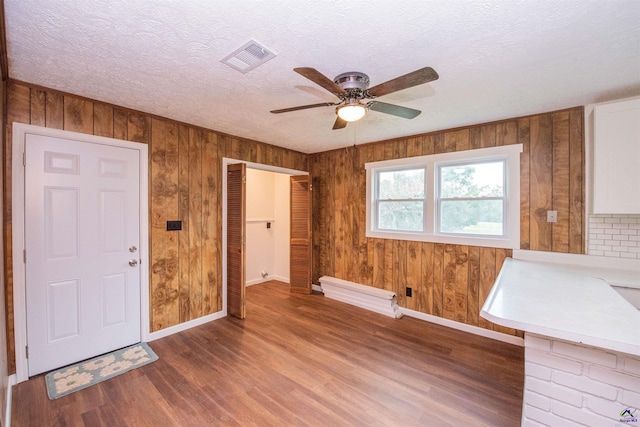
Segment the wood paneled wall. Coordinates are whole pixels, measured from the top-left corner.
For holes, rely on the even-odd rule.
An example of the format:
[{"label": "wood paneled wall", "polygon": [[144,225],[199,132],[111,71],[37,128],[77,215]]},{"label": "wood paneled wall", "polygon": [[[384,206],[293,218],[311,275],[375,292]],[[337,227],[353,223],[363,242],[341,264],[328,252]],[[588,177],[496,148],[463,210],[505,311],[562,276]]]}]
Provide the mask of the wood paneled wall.
[{"label": "wood paneled wall", "polygon": [[[8,347],[10,372],[15,372],[13,328],[13,295],[11,247],[11,124],[19,122],[150,144],[150,239],[151,257],[150,280],[151,326],[155,331],[218,311],[221,307],[221,157],[227,157],[299,170],[310,170],[313,178],[313,279],[329,275],[397,292],[401,306],[437,316],[512,334],[517,332],[490,323],[479,317],[479,310],[505,258],[511,255],[511,250],[365,238],[365,199],[366,185],[364,163],[374,161],[500,145],[521,143],[525,146],[521,158],[521,247],[525,249],[584,253],[584,171],[583,110],[579,108],[353,147],[309,155],[254,141],[242,139],[159,117],[24,83],[11,81],[7,86],[7,103],[4,154],[4,236]],[[183,231],[166,233],[166,220],[183,220]],[[558,210],[558,223],[546,223],[546,210]],[[406,298],[404,288],[413,287],[413,297]]]},{"label": "wood paneled wall", "polygon": [[[222,304],[222,261],[221,158],[226,157],[303,171],[307,170],[307,155],[302,153],[250,140],[242,139],[135,111],[19,82],[11,81],[7,88],[7,114],[4,150],[4,237],[8,346],[10,371],[15,373],[13,322],[13,303],[11,217],[12,208],[11,199],[11,126],[15,122],[37,125],[149,144],[150,172],[150,280],[151,330],[155,331],[219,311]],[[183,220],[183,229],[178,232],[166,232],[166,220]]]},{"label": "wood paneled wall", "polygon": [[[503,249],[370,238],[366,238],[366,175],[364,164],[369,162],[520,143],[524,145],[521,160],[521,249],[577,253],[584,253],[584,161],[583,108],[574,108],[555,112],[380,142],[310,155],[310,164],[314,193],[313,236],[313,279],[316,284],[319,277],[327,275],[397,292],[400,306],[440,317],[511,334],[516,331],[493,324],[479,317],[479,311],[505,258],[512,255],[512,251]],[[558,210],[558,222],[553,224],[546,222],[546,210]],[[404,297],[407,285],[413,289],[413,297]]]}]

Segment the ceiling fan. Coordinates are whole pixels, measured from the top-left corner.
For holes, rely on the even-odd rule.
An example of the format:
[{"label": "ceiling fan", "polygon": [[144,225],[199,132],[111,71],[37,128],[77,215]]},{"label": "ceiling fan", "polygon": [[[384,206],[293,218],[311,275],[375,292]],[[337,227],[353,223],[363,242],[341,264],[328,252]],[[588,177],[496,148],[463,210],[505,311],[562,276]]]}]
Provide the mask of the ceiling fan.
[{"label": "ceiling fan", "polygon": [[336,106],[336,112],[338,116],[333,126],[334,130],[344,128],[351,121],[356,121],[362,118],[368,109],[408,119],[412,119],[419,115],[422,111],[374,100],[377,98],[391,93],[439,79],[437,72],[430,67],[426,67],[369,88],[370,79],[366,74],[359,72],[348,72],[338,75],[332,81],[314,68],[306,67],[300,67],[293,70],[340,98],[338,102],[328,102],[281,109],[270,111],[275,114],[326,106]]}]

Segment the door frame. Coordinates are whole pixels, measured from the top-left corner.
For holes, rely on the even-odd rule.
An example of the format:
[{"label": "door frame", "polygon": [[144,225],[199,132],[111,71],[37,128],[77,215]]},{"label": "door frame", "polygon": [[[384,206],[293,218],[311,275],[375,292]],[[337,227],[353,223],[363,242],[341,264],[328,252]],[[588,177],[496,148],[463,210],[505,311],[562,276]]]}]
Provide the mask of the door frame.
[{"label": "door frame", "polygon": [[149,303],[149,235],[148,174],[148,145],[146,144],[115,139],[68,131],[18,123],[14,122],[12,134],[12,168],[11,172],[12,186],[12,246],[14,333],[16,368],[16,383],[28,380],[28,360],[26,356],[27,336],[26,313],[26,275],[24,259],[25,237],[25,225],[24,221],[25,207],[25,168],[22,154],[25,150],[25,140],[27,133],[50,137],[138,150],[140,154],[140,167],[139,171],[140,185],[139,189],[140,193],[140,281],[141,303],[140,311],[141,321],[141,341],[148,341],[150,334]]},{"label": "door frame", "polygon": [[231,158],[223,157],[222,160],[222,245],[222,315],[227,317],[227,227],[227,169],[229,164],[245,163],[248,169],[255,169],[269,172],[280,173],[291,175],[309,175],[309,172],[263,164],[245,161]]}]

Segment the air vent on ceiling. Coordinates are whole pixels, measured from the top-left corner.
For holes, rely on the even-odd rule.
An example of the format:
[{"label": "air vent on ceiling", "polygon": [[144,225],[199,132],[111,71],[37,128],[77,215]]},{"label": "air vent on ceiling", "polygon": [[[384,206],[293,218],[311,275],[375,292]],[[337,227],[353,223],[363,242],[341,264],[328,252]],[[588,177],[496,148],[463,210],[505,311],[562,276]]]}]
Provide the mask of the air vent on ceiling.
[{"label": "air vent on ceiling", "polygon": [[246,73],[251,70],[273,58],[275,54],[266,49],[266,48],[253,40],[250,41],[227,56],[220,61],[242,73]]}]

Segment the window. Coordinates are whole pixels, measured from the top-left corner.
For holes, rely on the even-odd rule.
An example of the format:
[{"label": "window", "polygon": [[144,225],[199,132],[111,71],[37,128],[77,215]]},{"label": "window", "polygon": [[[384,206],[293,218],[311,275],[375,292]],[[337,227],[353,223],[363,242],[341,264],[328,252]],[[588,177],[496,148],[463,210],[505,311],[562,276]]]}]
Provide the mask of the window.
[{"label": "window", "polygon": [[424,230],[425,179],[425,167],[395,170],[382,170],[376,172],[376,195],[375,224],[377,230],[389,230],[413,232]]},{"label": "window", "polygon": [[438,180],[437,217],[437,230],[442,233],[466,235],[505,236],[505,228],[506,206],[505,181],[506,161],[502,159],[476,163],[468,163],[444,165],[439,165],[437,169]]},{"label": "window", "polygon": [[367,236],[371,237],[475,245],[519,249],[519,231],[520,223],[519,200],[519,155],[522,150],[522,145],[505,146],[369,163],[365,165],[367,172]]}]

